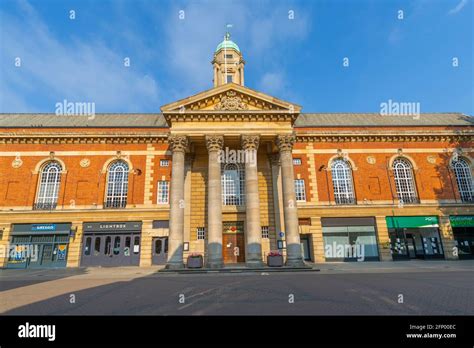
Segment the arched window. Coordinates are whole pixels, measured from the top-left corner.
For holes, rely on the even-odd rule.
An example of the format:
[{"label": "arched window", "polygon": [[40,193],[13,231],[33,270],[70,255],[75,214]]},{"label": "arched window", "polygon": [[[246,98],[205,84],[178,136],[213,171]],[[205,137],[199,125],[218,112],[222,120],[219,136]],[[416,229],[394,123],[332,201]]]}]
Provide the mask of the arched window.
[{"label": "arched window", "polygon": [[108,171],[107,186],[105,206],[107,208],[125,208],[127,203],[128,185],[129,165],[125,162],[120,160],[112,163],[109,167]]},{"label": "arched window", "polygon": [[332,162],[331,169],[335,200],[336,204],[355,204],[355,198],[353,185],[352,170],[350,164],[346,160],[342,159],[337,159]]},{"label": "arched window", "polygon": [[459,158],[457,161],[453,162],[452,166],[454,171],[459,191],[461,198],[463,202],[474,202],[474,187],[472,175],[470,166],[468,162],[463,158]]},{"label": "arched window", "polygon": [[393,163],[393,170],[394,178],[397,194],[399,201],[403,204],[418,203],[418,199],[415,184],[412,165],[409,161],[403,158],[397,158]]},{"label": "arched window", "polygon": [[245,173],[243,169],[239,164],[233,163],[222,164],[221,171],[222,193],[222,205],[235,205],[239,206],[244,205],[245,191]]},{"label": "arched window", "polygon": [[62,167],[59,163],[54,161],[50,161],[45,164],[40,171],[39,186],[37,193],[36,201],[34,209],[42,210],[46,210],[55,209],[57,205],[58,195],[60,186],[61,178]]}]

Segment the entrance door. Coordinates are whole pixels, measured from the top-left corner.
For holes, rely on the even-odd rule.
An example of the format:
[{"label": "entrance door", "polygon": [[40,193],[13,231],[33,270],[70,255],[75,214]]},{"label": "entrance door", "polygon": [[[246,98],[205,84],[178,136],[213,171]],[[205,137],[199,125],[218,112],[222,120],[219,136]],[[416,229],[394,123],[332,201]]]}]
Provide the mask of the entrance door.
[{"label": "entrance door", "polygon": [[300,238],[300,243],[304,260],[311,260],[309,244],[309,240],[308,237],[305,236]]},{"label": "entrance door", "polygon": [[156,265],[166,264],[168,253],[168,238],[166,237],[160,237],[158,238],[153,238],[152,245],[152,263]]},{"label": "entrance door", "polygon": [[223,257],[224,263],[234,263],[245,262],[245,247],[244,234],[240,233],[234,233],[230,234],[224,233],[223,236]]},{"label": "entrance door", "polygon": [[93,234],[85,234],[84,236],[82,258],[81,265],[86,266],[124,266],[139,265],[140,241],[140,236],[133,235],[132,233],[120,234],[95,235]]},{"label": "entrance door", "polygon": [[407,246],[408,250],[409,258],[411,259],[415,259],[416,257],[416,244],[414,238],[414,236],[410,234],[407,234],[406,239]]}]

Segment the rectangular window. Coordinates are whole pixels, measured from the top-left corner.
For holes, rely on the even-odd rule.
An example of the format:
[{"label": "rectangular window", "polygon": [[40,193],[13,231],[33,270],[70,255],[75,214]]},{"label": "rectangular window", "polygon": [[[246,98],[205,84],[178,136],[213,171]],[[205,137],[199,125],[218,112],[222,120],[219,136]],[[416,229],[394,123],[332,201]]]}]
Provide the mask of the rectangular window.
[{"label": "rectangular window", "polygon": [[205,227],[198,227],[197,230],[197,239],[200,240],[204,240],[205,238]]},{"label": "rectangular window", "polygon": [[293,165],[301,165],[302,163],[302,162],[301,158],[293,158]]},{"label": "rectangular window", "polygon": [[269,238],[269,227],[267,226],[261,226],[261,228],[262,238],[267,239]]},{"label": "rectangular window", "polygon": [[232,75],[227,75],[227,83],[229,83],[233,82],[233,80]]},{"label": "rectangular window", "polygon": [[231,54],[226,54],[226,56],[225,57],[229,59],[233,58],[233,55]]},{"label": "rectangular window", "polygon": [[160,162],[160,166],[163,167],[168,167],[169,165],[169,160],[167,159],[161,159]]},{"label": "rectangular window", "polygon": [[158,184],[157,203],[160,204],[168,204],[169,202],[169,181],[159,181]]},{"label": "rectangular window", "polygon": [[296,200],[299,201],[306,201],[305,187],[305,183],[303,179],[296,179],[295,182],[295,188]]}]

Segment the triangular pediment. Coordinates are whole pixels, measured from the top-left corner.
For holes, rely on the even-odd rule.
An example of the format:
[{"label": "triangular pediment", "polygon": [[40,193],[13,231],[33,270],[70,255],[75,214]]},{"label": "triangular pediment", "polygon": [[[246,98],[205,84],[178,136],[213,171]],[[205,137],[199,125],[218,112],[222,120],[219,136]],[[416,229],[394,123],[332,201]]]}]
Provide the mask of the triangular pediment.
[{"label": "triangular pediment", "polygon": [[300,113],[301,107],[298,105],[284,101],[246,87],[233,83],[229,83],[208,90],[178,101],[162,106],[161,109],[163,113],[176,113],[197,112],[201,111],[206,112],[253,111],[260,112],[271,111],[275,112],[296,113]]}]

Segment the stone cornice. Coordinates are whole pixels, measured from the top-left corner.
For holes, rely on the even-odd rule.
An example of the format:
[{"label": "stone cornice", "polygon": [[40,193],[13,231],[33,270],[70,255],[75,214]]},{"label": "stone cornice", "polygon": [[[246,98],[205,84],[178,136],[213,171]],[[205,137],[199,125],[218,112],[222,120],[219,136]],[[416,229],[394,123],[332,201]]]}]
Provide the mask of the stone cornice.
[{"label": "stone cornice", "polygon": [[6,134],[0,134],[0,144],[125,144],[130,143],[141,144],[153,142],[166,143],[168,133],[158,134],[127,134],[119,133],[97,134],[58,133],[54,134],[50,133],[30,133],[28,134],[8,133]]},{"label": "stone cornice", "polygon": [[224,111],[206,110],[204,111],[188,111],[185,113],[181,113],[178,111],[164,113],[164,116],[168,124],[172,124],[174,122],[263,122],[269,121],[286,122],[291,122],[292,125],[298,116],[296,113],[290,113],[284,110],[274,111],[247,110],[231,111]]}]

